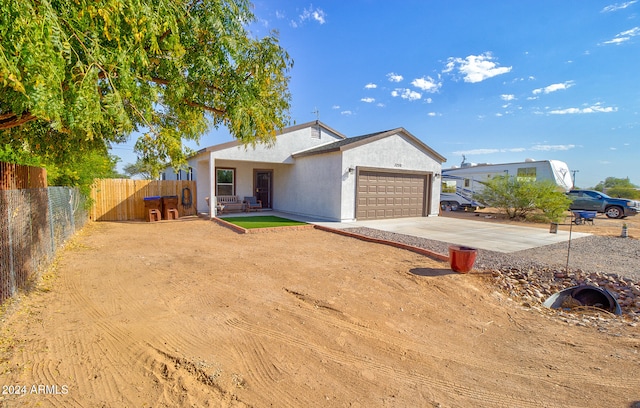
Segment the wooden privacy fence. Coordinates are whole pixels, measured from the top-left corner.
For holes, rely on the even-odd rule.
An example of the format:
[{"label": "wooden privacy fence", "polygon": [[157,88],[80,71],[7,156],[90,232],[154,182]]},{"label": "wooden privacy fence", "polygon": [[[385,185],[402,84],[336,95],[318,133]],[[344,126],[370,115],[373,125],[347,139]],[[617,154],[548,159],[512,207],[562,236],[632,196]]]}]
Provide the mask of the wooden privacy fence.
[{"label": "wooden privacy fence", "polygon": [[34,167],[10,163],[0,162],[0,190],[15,190],[33,188],[47,188],[47,173],[44,168]]},{"label": "wooden privacy fence", "polygon": [[163,180],[159,181],[120,179],[96,179],[92,188],[91,197],[93,204],[90,213],[91,221],[112,221],[141,220],[145,218],[145,211],[144,198],[154,196],[178,196],[178,211],[180,216],[197,215],[196,202],[196,181],[183,181]]}]

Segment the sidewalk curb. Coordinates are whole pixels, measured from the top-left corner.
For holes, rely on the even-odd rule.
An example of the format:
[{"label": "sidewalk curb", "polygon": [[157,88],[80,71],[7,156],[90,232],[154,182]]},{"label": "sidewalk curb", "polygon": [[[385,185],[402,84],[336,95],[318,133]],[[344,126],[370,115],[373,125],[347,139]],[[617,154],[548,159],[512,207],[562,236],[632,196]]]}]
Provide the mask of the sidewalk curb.
[{"label": "sidewalk curb", "polygon": [[425,249],[401,243],[368,237],[363,235],[319,225],[315,225],[315,228],[320,230],[366,241],[390,246],[411,251],[423,255],[427,256],[440,261],[449,262],[449,256],[441,254]]}]

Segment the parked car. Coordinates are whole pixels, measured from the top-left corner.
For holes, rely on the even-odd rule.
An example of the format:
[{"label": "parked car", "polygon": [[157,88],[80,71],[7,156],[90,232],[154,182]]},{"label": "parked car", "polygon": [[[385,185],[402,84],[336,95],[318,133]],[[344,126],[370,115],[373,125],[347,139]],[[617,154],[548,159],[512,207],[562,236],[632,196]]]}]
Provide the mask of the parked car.
[{"label": "parked car", "polygon": [[632,200],[619,198],[613,198],[601,192],[592,190],[570,190],[567,194],[572,200],[569,210],[577,210],[596,211],[600,213],[604,213],[608,218],[622,218],[635,215],[640,211],[640,202]]}]

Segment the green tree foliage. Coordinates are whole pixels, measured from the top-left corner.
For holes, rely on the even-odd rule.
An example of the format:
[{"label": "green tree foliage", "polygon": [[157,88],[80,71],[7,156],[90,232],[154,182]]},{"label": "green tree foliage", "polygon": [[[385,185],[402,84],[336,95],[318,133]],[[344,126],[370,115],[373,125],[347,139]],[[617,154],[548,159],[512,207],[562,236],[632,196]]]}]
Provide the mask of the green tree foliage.
[{"label": "green tree foliage", "polygon": [[605,180],[597,184],[593,189],[598,191],[603,192],[612,197],[634,199],[640,198],[640,191],[638,190],[638,186],[631,183],[628,177],[624,178],[607,177]]},{"label": "green tree foliage", "polygon": [[275,33],[260,39],[252,38],[245,25],[255,20],[247,0],[0,0],[0,141],[36,155],[45,156],[59,164],[107,147],[112,143],[123,142],[134,131],[142,133],[136,144],[136,151],[146,163],[170,163],[176,168],[185,162],[182,140],[196,140],[211,126],[225,125],[234,137],[246,144],[273,142],[277,130],[289,124],[288,73],[293,63],[284,49],[280,47]]},{"label": "green tree foliage", "polygon": [[612,197],[617,198],[624,198],[636,200],[636,199],[640,199],[640,190],[635,188],[621,187],[613,187],[606,190],[606,194]]},{"label": "green tree foliage", "polygon": [[123,170],[127,175],[131,177],[138,176],[142,177],[144,179],[149,180],[153,179],[152,174],[153,174],[153,170],[149,164],[147,164],[140,160],[133,164],[128,164],[124,166]]},{"label": "green tree foliage", "polygon": [[49,185],[53,185],[78,187],[80,191],[85,197],[89,197],[93,181],[97,178],[126,178],[126,176],[119,174],[116,170],[116,165],[120,158],[110,155],[103,155],[101,152],[95,151],[87,154],[81,157],[77,157],[76,160],[66,163],[64,167],[58,167],[54,165],[50,165],[46,166]]},{"label": "green tree foliage", "polygon": [[0,162],[12,163],[19,164],[36,167],[45,167],[38,156],[32,156],[25,152],[14,148],[10,145],[6,144],[0,144]]},{"label": "green tree foliage", "polygon": [[117,173],[116,166],[120,159],[117,157],[98,150],[91,151],[83,155],[74,155],[69,157],[69,160],[62,165],[57,165],[51,162],[47,162],[46,158],[31,155],[30,153],[22,150],[17,150],[9,145],[0,145],[0,162],[13,163],[37,167],[44,167],[47,171],[47,179],[48,185],[55,186],[61,186],[78,187],[83,194],[88,198],[94,178],[126,178],[127,176]]},{"label": "green tree foliage", "polygon": [[522,219],[531,213],[541,211],[546,219],[553,221],[558,221],[569,207],[571,201],[552,181],[522,181],[515,177],[503,176],[497,176],[486,182],[483,191],[475,194],[474,198],[488,206],[498,208],[505,212],[510,219]]}]

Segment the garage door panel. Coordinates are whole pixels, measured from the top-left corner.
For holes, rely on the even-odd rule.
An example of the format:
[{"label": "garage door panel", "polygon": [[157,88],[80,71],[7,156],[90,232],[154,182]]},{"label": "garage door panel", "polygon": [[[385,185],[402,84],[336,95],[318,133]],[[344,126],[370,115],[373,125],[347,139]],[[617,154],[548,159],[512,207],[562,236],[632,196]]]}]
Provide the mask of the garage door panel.
[{"label": "garage door panel", "polygon": [[424,216],[425,200],[425,191],[427,180],[426,175],[393,173],[370,171],[360,171],[358,178],[358,195],[356,213],[356,219],[371,219]]}]

